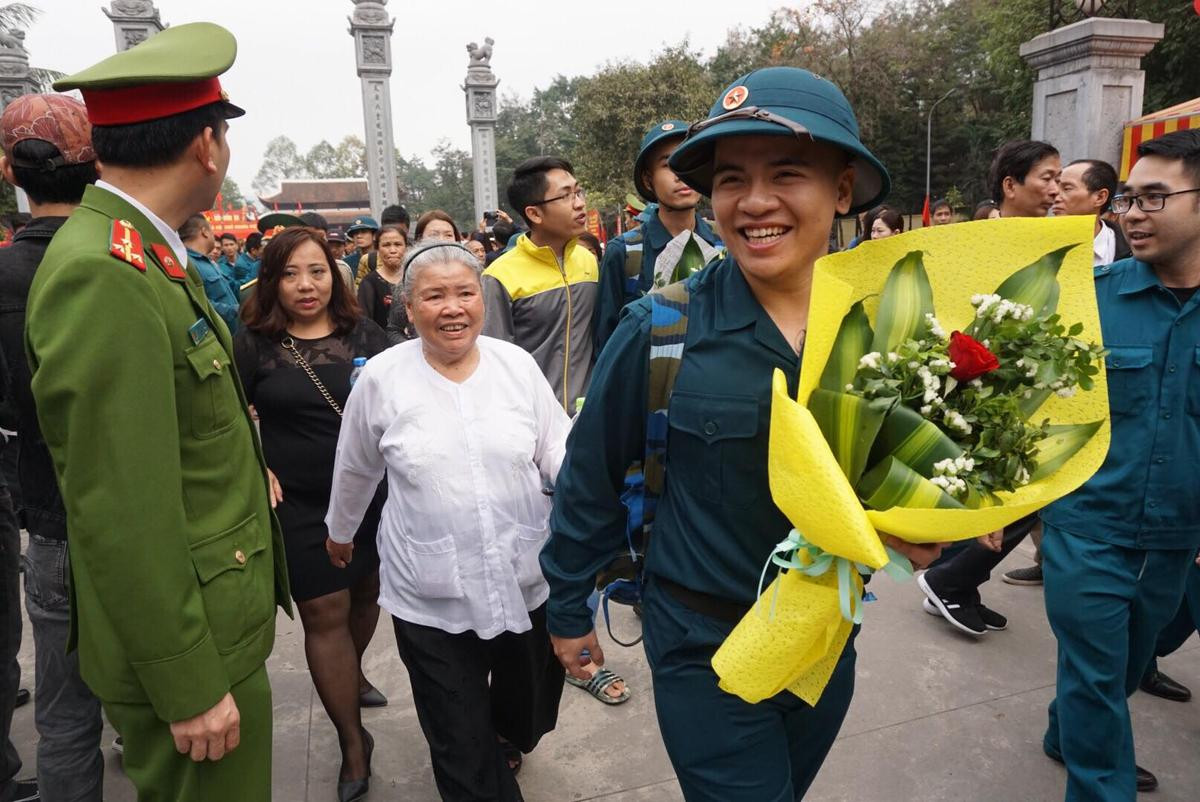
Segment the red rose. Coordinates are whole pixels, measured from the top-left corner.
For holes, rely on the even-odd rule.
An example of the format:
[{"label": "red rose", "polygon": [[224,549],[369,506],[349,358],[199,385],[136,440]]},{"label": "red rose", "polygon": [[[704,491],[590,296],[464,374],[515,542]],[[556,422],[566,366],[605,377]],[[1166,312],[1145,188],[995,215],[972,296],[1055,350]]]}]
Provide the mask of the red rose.
[{"label": "red rose", "polygon": [[982,344],[973,338],[955,330],[951,335],[948,349],[949,357],[955,365],[950,375],[960,382],[969,381],[997,369],[999,365],[998,358]]}]

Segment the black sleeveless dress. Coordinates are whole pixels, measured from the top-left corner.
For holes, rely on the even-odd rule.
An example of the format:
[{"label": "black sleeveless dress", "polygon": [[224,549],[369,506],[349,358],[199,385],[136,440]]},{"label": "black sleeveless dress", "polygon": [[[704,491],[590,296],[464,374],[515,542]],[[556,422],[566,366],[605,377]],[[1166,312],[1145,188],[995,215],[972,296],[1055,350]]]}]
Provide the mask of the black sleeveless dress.
[{"label": "black sleeveless dress", "polygon": [[[283,531],[292,597],[301,602],[348,588],[379,567],[376,536],[387,485],[382,482],[355,536],[353,558],[346,570],[333,567],[324,546],[328,531],[324,522],[329,502],[340,418],[311,379],[280,342],[243,328],[235,338],[235,362],[249,401],[255,408],[260,418],[260,434],[268,467],[274,472],[282,488],[283,500],[275,510]],[[294,339],[295,346],[339,406],[344,409],[349,392],[353,358],[360,356],[369,358],[390,346],[384,330],[371,321],[363,318],[351,333],[312,340]]]}]

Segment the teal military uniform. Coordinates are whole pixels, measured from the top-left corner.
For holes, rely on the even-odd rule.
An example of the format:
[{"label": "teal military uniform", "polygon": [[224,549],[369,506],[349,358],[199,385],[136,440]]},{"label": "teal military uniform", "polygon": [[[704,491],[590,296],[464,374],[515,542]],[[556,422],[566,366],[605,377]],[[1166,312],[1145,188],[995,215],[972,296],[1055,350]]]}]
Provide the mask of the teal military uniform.
[{"label": "teal military uniform", "polygon": [[[232,799],[254,802],[270,800],[271,754],[271,697],[264,664],[274,644],[276,607],[291,611],[281,532],[269,503],[266,465],[233,363],[230,332],[207,298],[194,265],[183,265],[158,228],[129,201],[103,187],[88,187],[81,204],[53,239],[31,287],[27,309],[26,344],[40,425],[55,464],[70,531],[72,637],[83,678],[97,695],[125,742],[125,766],[143,802]],[[236,46],[230,33],[212,24],[176,26],[55,86],[60,89],[82,88],[94,134],[103,125],[126,125],[221,102],[225,116],[238,116],[214,77],[232,64]],[[189,719],[214,707],[229,692],[240,713],[241,744],[219,761],[196,762],[176,752],[168,723]],[[138,93],[147,80],[179,85],[146,89],[153,102]]]},{"label": "teal military uniform", "polygon": [[[585,406],[576,419],[556,485],[550,537],[540,558],[549,585],[548,628],[557,637],[581,638],[594,628],[587,604],[595,575],[626,547],[627,512],[621,500],[628,468],[647,454],[649,421],[656,449],[665,436],[665,477],[645,560],[646,584],[642,608],[645,650],[651,667],[660,730],[685,798],[692,802],[779,802],[801,798],[814,779],[841,726],[853,692],[856,627],[816,707],[786,692],[754,705],[721,690],[710,660],[755,599],[765,561],[792,526],[771,499],[767,471],[773,371],[781,370],[795,394],[802,361],[754,295],[734,257],[728,255],[689,278],[686,334],[661,433],[662,414],[648,415],[650,336],[671,316],[649,296],[630,303],[596,363]],[[711,109],[710,117],[671,154],[671,169],[698,192],[711,195],[712,149],[717,136],[751,134],[814,136],[847,150],[860,168],[851,209],[876,204],[889,188],[887,172],[861,143],[851,107],[834,85],[798,68],[758,70],[738,80]],[[726,112],[750,103],[731,121]]]},{"label": "teal military uniform", "polygon": [[1042,543],[1047,615],[1058,642],[1057,694],[1050,706],[1044,748],[1052,757],[1064,759],[1068,769],[1066,800],[1096,802],[1134,799],[1136,791],[1133,736],[1126,697],[1134,691],[1154,651],[1157,636],[1179,610],[1188,572],[1200,544],[1200,380],[1200,293],[1183,302],[1162,285],[1149,264],[1130,259],[1096,268],[1096,288],[1106,356],[1106,369],[1113,442],[1102,468],[1081,488],[1041,512],[1045,527]]},{"label": "teal military uniform", "polygon": [[238,325],[238,315],[240,303],[239,294],[240,285],[230,276],[228,276],[220,264],[212,261],[207,255],[188,249],[189,263],[195,267],[203,283],[205,293],[214,309],[226,324],[231,333],[235,333]]}]

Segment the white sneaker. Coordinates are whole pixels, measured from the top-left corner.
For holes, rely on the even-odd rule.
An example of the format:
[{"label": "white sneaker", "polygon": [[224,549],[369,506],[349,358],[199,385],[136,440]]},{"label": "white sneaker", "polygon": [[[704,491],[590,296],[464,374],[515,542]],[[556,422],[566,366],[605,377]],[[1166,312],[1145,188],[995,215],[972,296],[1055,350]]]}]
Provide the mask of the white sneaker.
[{"label": "white sneaker", "polygon": [[118,754],[123,755],[124,751],[123,736],[118,735],[111,744],[111,749]]}]

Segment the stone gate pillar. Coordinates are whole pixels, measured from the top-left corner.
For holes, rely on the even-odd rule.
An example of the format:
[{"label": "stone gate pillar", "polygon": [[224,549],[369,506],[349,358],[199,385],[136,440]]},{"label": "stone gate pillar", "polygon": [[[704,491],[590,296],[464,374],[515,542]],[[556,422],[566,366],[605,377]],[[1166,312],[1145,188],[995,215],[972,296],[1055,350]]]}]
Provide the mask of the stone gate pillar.
[{"label": "stone gate pillar", "polygon": [[1120,164],[1121,140],[1124,123],[1141,115],[1145,74],[1139,62],[1164,36],[1164,25],[1141,20],[1093,17],[1045,33],[1021,45],[1019,53],[1038,73],[1034,88],[1032,138],[1049,142],[1059,149],[1064,164],[1079,158],[1101,159],[1115,166]]},{"label": "stone gate pillar", "polygon": [[385,9],[387,0],[353,0],[355,9],[350,19],[350,34],[355,38],[356,48],[357,72],[361,80],[370,202],[373,214],[378,216],[386,206],[396,204],[398,197],[398,189],[390,93],[390,76],[392,68],[391,36],[395,25]]},{"label": "stone gate pillar", "polygon": [[162,31],[165,27],[159,16],[159,12],[151,0],[112,0],[109,8],[102,8],[103,13],[113,22],[117,51],[121,52],[131,48],[157,33]]},{"label": "stone gate pillar", "polygon": [[[29,57],[24,45],[25,31],[14,28],[0,32],[0,113],[11,102],[20,96],[39,91],[31,76]],[[26,213],[30,211],[27,196],[22,189],[14,187],[18,210]]]},{"label": "stone gate pillar", "polygon": [[482,47],[473,42],[466,46],[470,57],[467,74],[463,87],[466,97],[467,122],[472,131],[472,152],[475,220],[481,219],[485,211],[498,209],[495,146],[495,126],[497,114],[496,89],[499,81],[492,72],[490,65],[494,40],[488,37]]}]

